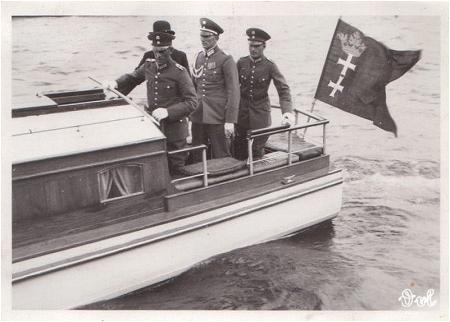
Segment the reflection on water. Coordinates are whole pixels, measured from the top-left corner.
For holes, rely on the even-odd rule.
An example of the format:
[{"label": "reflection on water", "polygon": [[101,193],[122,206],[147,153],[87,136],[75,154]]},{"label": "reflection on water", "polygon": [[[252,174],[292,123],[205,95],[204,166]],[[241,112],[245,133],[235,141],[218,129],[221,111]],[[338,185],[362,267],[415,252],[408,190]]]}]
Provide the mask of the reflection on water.
[{"label": "reflection on water", "polygon": [[[344,169],[345,182],[342,212],[332,222],[291,237],[234,251],[211,259],[158,287],[149,287],[120,298],[87,307],[93,309],[253,309],[398,310],[402,308],[397,300],[404,288],[411,288],[415,294],[425,294],[430,287],[436,290],[435,299],[439,298],[440,120],[440,49],[439,20],[429,17],[389,16],[349,17],[343,19],[391,48],[399,50],[425,49],[422,58],[410,72],[387,86],[388,107],[399,128],[399,138],[374,127],[371,123],[319,102],[315,106],[315,111],[331,121],[327,131],[327,147],[334,167]],[[133,70],[149,46],[146,36],[157,17],[75,17],[13,19],[12,91],[14,100],[40,91],[93,86],[87,76],[108,80]],[[297,107],[309,110],[337,18],[326,16],[282,17],[271,16],[261,17],[245,17],[246,26],[242,25],[243,17],[216,17],[225,30],[219,44],[236,59],[247,54],[245,30],[249,26],[264,26],[272,36],[266,51],[267,56],[275,61],[288,80]],[[174,46],[185,51],[191,62],[200,47],[198,36],[198,16],[167,17],[177,34]],[[145,99],[145,85],[131,92],[138,103]],[[279,111],[273,111],[274,124],[280,119]],[[276,93],[272,87],[270,94],[276,104]],[[317,135],[312,131],[307,134],[313,138]]]}]

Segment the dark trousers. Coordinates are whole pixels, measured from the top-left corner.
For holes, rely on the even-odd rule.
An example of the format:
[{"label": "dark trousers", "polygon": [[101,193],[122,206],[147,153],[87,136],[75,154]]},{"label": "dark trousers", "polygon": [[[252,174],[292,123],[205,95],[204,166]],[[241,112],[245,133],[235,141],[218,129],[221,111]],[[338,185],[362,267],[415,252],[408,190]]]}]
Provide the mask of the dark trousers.
[{"label": "dark trousers", "polygon": [[[235,127],[235,138],[234,143],[235,153],[235,157],[240,160],[244,160],[248,158],[248,147],[247,134],[248,128],[237,125]],[[264,157],[264,147],[269,137],[267,136],[262,136],[254,139],[252,147],[253,159],[258,159]]]},{"label": "dark trousers", "polygon": [[[179,172],[179,169],[184,166],[188,155],[188,152],[184,152],[182,153],[178,153],[173,155],[169,155],[168,159],[169,163],[169,169],[171,174],[175,174],[175,173]],[[181,139],[183,140],[179,140],[171,142],[167,142],[167,145],[168,151],[171,151],[180,149],[185,148],[187,144],[186,139]]]},{"label": "dark trousers", "polygon": [[[224,124],[214,124],[192,123],[192,146],[203,144],[208,145],[210,142],[211,148],[212,158],[221,158],[231,156],[227,140],[225,136]],[[193,153],[193,162],[199,162],[202,160],[201,155],[201,151],[197,151]]]}]

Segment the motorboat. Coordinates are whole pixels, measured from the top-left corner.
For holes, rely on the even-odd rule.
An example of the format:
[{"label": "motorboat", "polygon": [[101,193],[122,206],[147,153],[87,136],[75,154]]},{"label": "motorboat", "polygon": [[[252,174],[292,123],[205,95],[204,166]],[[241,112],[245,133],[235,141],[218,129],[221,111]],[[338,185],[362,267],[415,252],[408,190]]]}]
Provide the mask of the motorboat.
[{"label": "motorboat", "polygon": [[[12,188],[12,309],[70,309],[120,296],[138,289],[167,280],[212,257],[232,250],[288,236],[336,217],[342,207],[342,170],[333,168],[326,150],[326,127],[329,121],[317,115],[295,108],[297,125],[272,127],[251,131],[247,135],[248,159],[243,161],[230,158],[221,162],[209,158],[208,146],[202,145],[175,151],[167,151],[166,137],[150,119],[122,98],[106,98],[101,88],[44,92],[13,104],[11,124]],[[202,154],[202,162],[186,165],[181,174],[171,175],[167,155],[194,151]],[[260,136],[269,136],[263,158],[253,159],[252,142]],[[313,127],[321,133],[321,141],[310,142],[302,133]],[[300,118],[307,118],[309,122],[300,122]]]}]

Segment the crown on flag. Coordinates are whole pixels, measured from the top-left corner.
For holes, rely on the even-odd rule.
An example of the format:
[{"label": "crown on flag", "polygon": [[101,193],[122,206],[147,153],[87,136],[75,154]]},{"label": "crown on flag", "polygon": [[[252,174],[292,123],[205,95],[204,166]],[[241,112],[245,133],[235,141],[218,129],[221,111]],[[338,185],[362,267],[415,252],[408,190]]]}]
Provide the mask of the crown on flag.
[{"label": "crown on flag", "polygon": [[342,49],[345,53],[350,54],[355,57],[359,57],[365,50],[367,47],[363,42],[361,35],[359,32],[355,31],[352,35],[342,33],[338,33],[337,36],[341,43]]}]

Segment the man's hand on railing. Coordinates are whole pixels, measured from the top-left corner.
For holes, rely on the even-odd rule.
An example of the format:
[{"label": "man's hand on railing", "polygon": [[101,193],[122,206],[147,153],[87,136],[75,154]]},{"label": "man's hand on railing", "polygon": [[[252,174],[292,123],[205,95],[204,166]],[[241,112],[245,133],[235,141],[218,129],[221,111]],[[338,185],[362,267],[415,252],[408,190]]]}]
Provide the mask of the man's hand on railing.
[{"label": "man's hand on railing", "polygon": [[228,139],[229,138],[234,134],[234,123],[225,123],[224,127],[225,131],[225,135]]},{"label": "man's hand on railing", "polygon": [[114,80],[105,80],[101,82],[105,95],[106,96],[105,99],[108,100],[112,99],[117,98],[117,95],[112,92],[111,89],[117,89],[118,85],[116,81]]},{"label": "man's hand on railing", "polygon": [[168,113],[167,109],[163,108],[157,108],[157,109],[153,111],[152,115],[156,120],[160,121],[168,117]]},{"label": "man's hand on railing", "polygon": [[288,125],[290,126],[295,125],[295,118],[293,114],[291,113],[284,113],[282,116],[281,125]]}]

